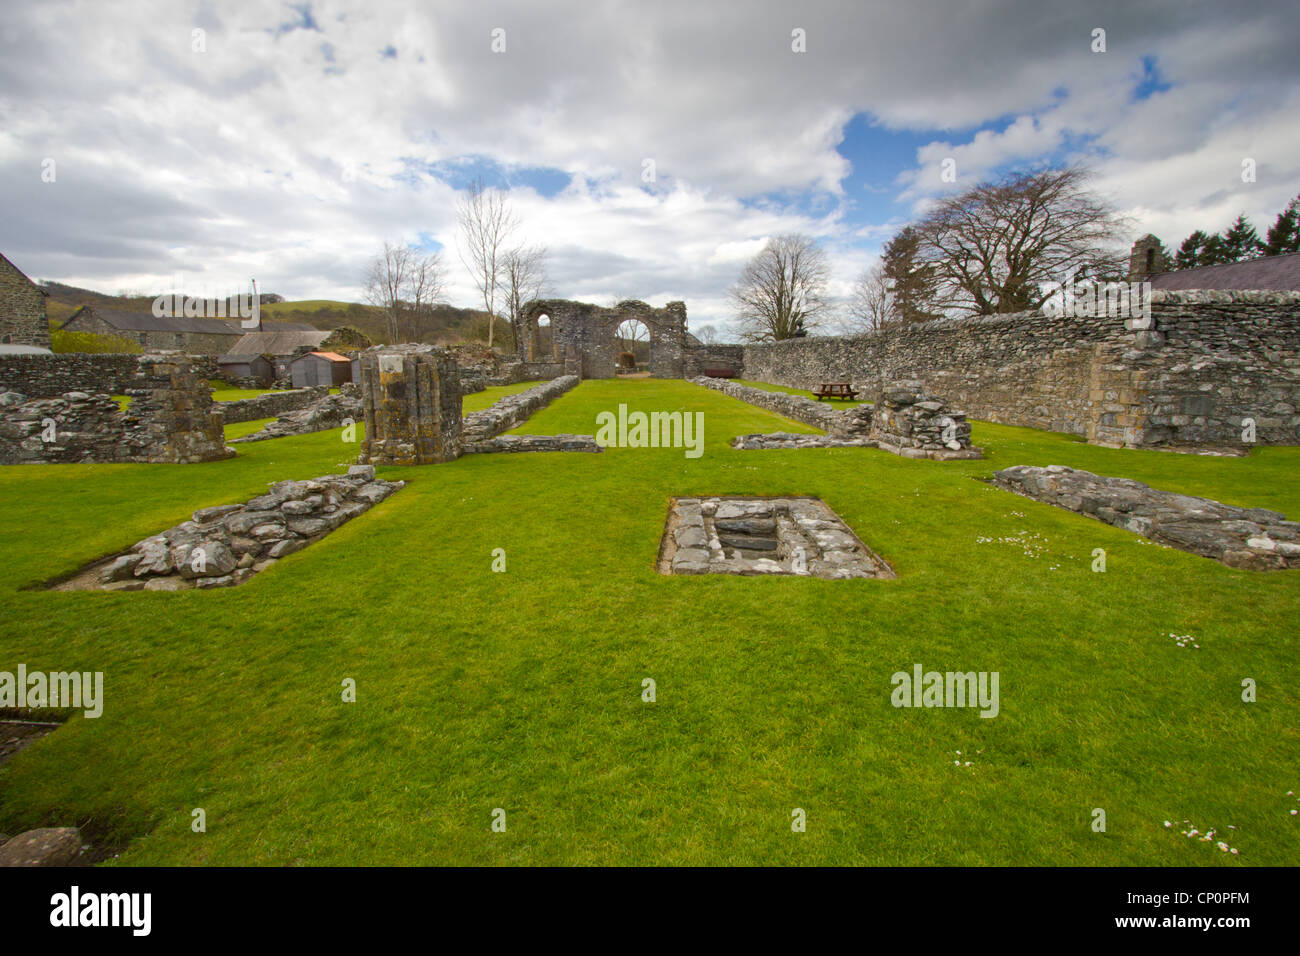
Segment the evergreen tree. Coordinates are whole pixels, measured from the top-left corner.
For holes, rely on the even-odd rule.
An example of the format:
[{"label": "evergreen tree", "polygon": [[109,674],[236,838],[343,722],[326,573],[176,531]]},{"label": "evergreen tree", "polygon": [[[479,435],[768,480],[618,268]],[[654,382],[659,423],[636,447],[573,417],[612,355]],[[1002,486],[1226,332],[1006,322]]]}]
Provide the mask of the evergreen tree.
[{"label": "evergreen tree", "polygon": [[1208,237],[1198,228],[1181,243],[1174,261],[1174,267],[1179,270],[1184,269],[1194,268],[1201,264],[1200,258]]},{"label": "evergreen tree", "polygon": [[1223,253],[1227,262],[1238,262],[1257,257],[1261,253],[1263,246],[1254,227],[1249,223],[1244,214],[1240,214],[1229,228],[1222,235]]},{"label": "evergreen tree", "polygon": [[893,295],[896,309],[900,321],[904,324],[929,320],[935,316],[929,311],[935,300],[936,293],[932,266],[917,260],[922,236],[909,225],[885,245],[882,251],[882,265],[884,276]]},{"label": "evergreen tree", "polygon": [[1269,256],[1296,252],[1300,252],[1300,195],[1291,201],[1283,212],[1279,213],[1275,223],[1268,229],[1263,254]]},{"label": "evergreen tree", "polygon": [[1215,234],[1207,237],[1198,258],[1198,266],[1205,266],[1225,263],[1229,261],[1222,236]]}]

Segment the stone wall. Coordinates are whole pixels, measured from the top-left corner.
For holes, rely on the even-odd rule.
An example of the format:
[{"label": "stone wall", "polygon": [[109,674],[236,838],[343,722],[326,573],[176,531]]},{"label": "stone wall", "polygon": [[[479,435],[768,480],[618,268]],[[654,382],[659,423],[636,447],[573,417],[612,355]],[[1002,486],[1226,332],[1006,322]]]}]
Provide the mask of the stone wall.
[{"label": "stone wall", "polygon": [[1049,316],[1038,312],[920,324],[906,329],[851,337],[817,337],[744,347],[745,377],[808,389],[826,381],[849,381],[870,395],[892,379],[915,379],[978,419],[1074,433],[1100,443],[1148,447],[1243,444],[1244,419],[1253,419],[1260,443],[1300,444],[1300,292],[1151,292],[1151,329],[1141,329],[1142,321],[1108,317]]},{"label": "stone wall", "polygon": [[5,258],[0,255],[0,343],[33,345],[47,348],[51,345],[44,294],[31,280]]},{"label": "stone wall", "polygon": [[311,386],[305,388],[274,392],[251,398],[217,403],[218,408],[222,411],[225,425],[279,416],[286,413],[304,408],[320,400],[329,393],[329,386]]},{"label": "stone wall", "polygon": [[74,390],[61,395],[29,398],[11,390],[0,394],[0,464],[110,462],[189,463],[225,459],[235,453],[225,445],[221,414],[212,403],[206,382],[195,374],[187,357],[176,352],[135,356],[136,369],[123,390],[132,400],[124,413],[106,393],[93,394]]},{"label": "stone wall", "polygon": [[840,421],[840,411],[827,404],[817,402],[801,396],[769,391],[742,385],[728,380],[701,376],[691,380],[696,384],[722,392],[735,398],[825,431],[832,431]]},{"label": "stone wall", "polygon": [[28,397],[52,397],[71,391],[82,391],[90,393],[124,394],[128,382],[137,370],[137,354],[102,354],[61,353],[46,355],[0,355],[0,391],[13,391]]},{"label": "stone wall", "polygon": [[506,396],[489,408],[465,415],[463,425],[463,438],[466,443],[483,443],[527,421],[534,413],[550,404],[553,400],[579,384],[579,379],[573,375],[561,377],[515,394]]},{"label": "stone wall", "polygon": [[708,375],[712,372],[728,370],[736,377],[742,377],[744,373],[744,345],[718,345],[709,345],[689,346],[685,352],[685,375],[689,378]]}]

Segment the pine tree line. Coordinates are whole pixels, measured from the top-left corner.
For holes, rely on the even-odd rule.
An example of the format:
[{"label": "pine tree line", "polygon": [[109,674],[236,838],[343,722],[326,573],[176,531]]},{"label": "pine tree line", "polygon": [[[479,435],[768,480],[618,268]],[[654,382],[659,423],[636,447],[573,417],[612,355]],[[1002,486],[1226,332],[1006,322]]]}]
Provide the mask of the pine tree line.
[{"label": "pine tree line", "polygon": [[1261,257],[1300,252],[1300,196],[1296,196],[1278,216],[1274,223],[1267,231],[1265,239],[1261,241],[1255,228],[1242,213],[1222,234],[1209,234],[1197,229],[1181,243],[1172,261],[1172,267],[1177,270],[1242,261]]}]

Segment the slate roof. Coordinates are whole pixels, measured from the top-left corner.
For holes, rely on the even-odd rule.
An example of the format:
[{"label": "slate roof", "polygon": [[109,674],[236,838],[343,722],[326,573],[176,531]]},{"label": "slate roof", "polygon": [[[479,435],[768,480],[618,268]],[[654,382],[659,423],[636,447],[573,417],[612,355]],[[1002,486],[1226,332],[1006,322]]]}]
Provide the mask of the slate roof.
[{"label": "slate roof", "polygon": [[257,355],[270,354],[278,356],[292,355],[298,347],[307,346],[313,349],[317,348],[331,333],[327,331],[311,329],[281,331],[245,332],[229,349],[227,355]]},{"label": "slate roof", "polygon": [[237,320],[232,320],[177,316],[156,316],[149,312],[135,312],[84,306],[75,311],[60,328],[67,328],[85,313],[91,314],[119,331],[138,332],[168,332],[231,335],[242,334]]},{"label": "slate roof", "polygon": [[1157,274],[1149,277],[1152,290],[1247,290],[1300,291],[1300,253],[1270,256],[1238,262],[1200,267]]}]

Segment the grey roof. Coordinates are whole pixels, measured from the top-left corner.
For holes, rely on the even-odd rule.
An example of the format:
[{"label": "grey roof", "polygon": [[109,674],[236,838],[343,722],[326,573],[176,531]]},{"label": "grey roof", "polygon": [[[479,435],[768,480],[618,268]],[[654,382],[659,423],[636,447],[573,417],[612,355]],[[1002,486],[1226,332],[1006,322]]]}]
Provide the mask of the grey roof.
[{"label": "grey roof", "polygon": [[61,326],[66,328],[85,313],[89,312],[116,330],[134,332],[169,332],[232,335],[242,334],[238,319],[230,320],[177,316],[156,316],[151,312],[134,312],[87,306],[79,309]]},{"label": "grey roof", "polygon": [[1157,274],[1149,277],[1152,290],[1247,290],[1300,291],[1300,252],[1263,257],[1240,262],[1206,266]]},{"label": "grey roof", "polygon": [[311,330],[247,332],[232,345],[227,355],[257,355],[270,354],[278,356],[290,356],[300,346],[308,346],[314,350],[332,333],[313,329]]},{"label": "grey roof", "polygon": [[53,354],[49,348],[31,345],[14,343],[0,343],[0,355],[7,354]]}]

